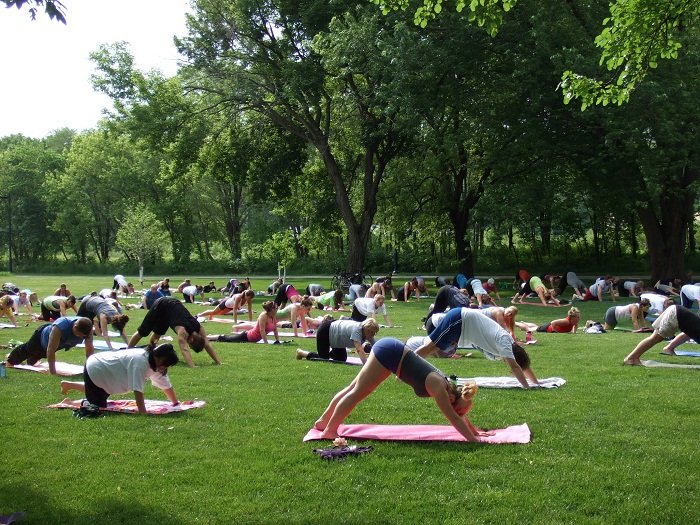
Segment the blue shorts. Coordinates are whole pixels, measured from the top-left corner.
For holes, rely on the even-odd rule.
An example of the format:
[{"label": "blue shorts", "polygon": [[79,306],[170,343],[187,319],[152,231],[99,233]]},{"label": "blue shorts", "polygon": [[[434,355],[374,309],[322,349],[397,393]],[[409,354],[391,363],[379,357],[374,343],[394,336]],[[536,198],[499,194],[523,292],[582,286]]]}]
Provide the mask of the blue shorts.
[{"label": "blue shorts", "polygon": [[433,343],[441,350],[445,350],[459,341],[462,330],[462,323],[461,308],[451,308],[435,328],[429,335]]},{"label": "blue shorts", "polygon": [[383,366],[390,371],[395,374],[397,371],[403,355],[404,347],[404,343],[398,339],[392,338],[381,338],[373,346],[371,352],[380,363]]}]

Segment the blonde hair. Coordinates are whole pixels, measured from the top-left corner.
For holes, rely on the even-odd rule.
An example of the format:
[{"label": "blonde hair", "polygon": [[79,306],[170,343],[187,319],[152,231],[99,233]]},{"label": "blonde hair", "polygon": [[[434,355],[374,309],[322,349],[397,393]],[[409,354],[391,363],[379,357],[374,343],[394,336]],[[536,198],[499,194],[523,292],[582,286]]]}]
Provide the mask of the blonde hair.
[{"label": "blonde hair", "polygon": [[362,321],[361,325],[362,329],[366,329],[374,331],[376,333],[378,332],[380,327],[379,326],[378,322],[373,318],[368,318],[363,321]]},{"label": "blonde hair", "polygon": [[580,310],[576,307],[571,307],[569,311],[568,312],[567,316],[578,315],[580,318]]},{"label": "blonde hair", "polygon": [[476,383],[467,383],[457,388],[457,393],[460,397],[466,401],[472,400],[475,396],[478,390],[478,387]]}]

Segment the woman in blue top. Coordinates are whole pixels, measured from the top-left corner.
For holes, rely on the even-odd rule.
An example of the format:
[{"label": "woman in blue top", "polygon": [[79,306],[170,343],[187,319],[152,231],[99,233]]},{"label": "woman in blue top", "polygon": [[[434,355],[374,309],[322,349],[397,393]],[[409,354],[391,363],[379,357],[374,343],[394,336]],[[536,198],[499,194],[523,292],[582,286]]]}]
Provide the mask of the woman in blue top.
[{"label": "woman in blue top", "polygon": [[338,438],[338,428],[359,402],[368,396],[385,380],[393,373],[402,381],[411,386],[419,397],[432,397],[442,412],[455,429],[469,441],[476,442],[482,436],[491,435],[473,426],[466,415],[472,408],[473,398],[477,390],[476,384],[468,384],[461,387],[450,382],[445,375],[425,360],[404,346],[403,342],[393,338],[384,338],[377,341],[373,347],[368,359],[355,379],[346,387],[335,395],[328,407],[315,424],[315,428],[323,431],[321,438],[330,439]]}]

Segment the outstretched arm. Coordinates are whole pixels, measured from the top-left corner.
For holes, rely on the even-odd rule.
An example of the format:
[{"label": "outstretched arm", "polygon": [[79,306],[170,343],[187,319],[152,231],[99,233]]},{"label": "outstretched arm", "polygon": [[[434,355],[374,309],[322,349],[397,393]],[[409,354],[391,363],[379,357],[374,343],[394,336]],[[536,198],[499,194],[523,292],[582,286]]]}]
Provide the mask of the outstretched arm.
[{"label": "outstretched arm", "polygon": [[529,384],[527,380],[523,371],[515,360],[514,358],[504,358],[504,360],[509,367],[510,367],[511,371],[518,381],[519,381],[523,388],[528,389],[530,388]]},{"label": "outstretched arm", "polygon": [[175,330],[177,334],[177,341],[184,359],[188,366],[192,368],[196,366],[195,365],[190,354],[187,338],[188,334],[184,327],[178,325]]},{"label": "outstretched arm", "polygon": [[431,384],[430,377],[426,381],[426,388],[433,398],[436,404],[452,426],[463,436],[470,442],[478,442],[479,440],[473,431],[473,425],[467,423],[467,416],[461,416],[457,414],[450,402],[450,398],[444,385],[435,387]]}]

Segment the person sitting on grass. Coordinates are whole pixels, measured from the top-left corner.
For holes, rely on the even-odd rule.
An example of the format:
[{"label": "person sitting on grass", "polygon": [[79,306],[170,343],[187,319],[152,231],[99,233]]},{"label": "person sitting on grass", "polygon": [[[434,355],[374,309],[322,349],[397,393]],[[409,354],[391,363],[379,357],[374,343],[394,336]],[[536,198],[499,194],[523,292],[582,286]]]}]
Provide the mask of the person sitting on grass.
[{"label": "person sitting on grass", "polygon": [[46,358],[49,365],[49,372],[56,376],[55,355],[59,349],[67,350],[84,342],[86,358],[93,354],[94,350],[93,343],[93,325],[91,320],[84,317],[61,317],[52,323],[40,326],[32,335],[28,341],[15,347],[7,356],[6,363],[10,367],[26,361],[28,365],[34,366],[40,359]]},{"label": "person sitting on grass", "polygon": [[330,359],[343,362],[347,361],[347,348],[354,347],[361,360],[365,362],[374,342],[374,338],[380,329],[376,320],[370,318],[360,323],[352,320],[333,320],[332,316],[327,316],[317,329],[316,340],[316,353],[308,352],[298,348],[296,354],[296,359]]},{"label": "person sitting on grass", "polygon": [[486,357],[492,360],[501,359],[507,364],[516,378],[525,389],[530,388],[528,378],[537,386],[538,381],[530,366],[529,357],[523,348],[516,344],[508,332],[492,320],[473,309],[467,308],[455,308],[449,310],[436,326],[434,330],[428,334],[430,341],[415,352],[422,357],[427,357],[435,353],[439,350],[445,350],[453,346],[457,343],[459,347],[465,347],[471,343],[483,352]]},{"label": "person sitting on grass", "polygon": [[337,437],[339,427],[357,405],[368,396],[393,373],[398,379],[412,387],[418,397],[431,397],[452,426],[469,442],[478,442],[482,436],[492,435],[474,426],[467,417],[472,407],[477,388],[475,384],[468,384],[461,387],[454,384],[443,373],[417,354],[406,348],[400,340],[392,338],[383,338],[376,342],[364,366],[350,384],[335,395],[326,409],[314,425],[315,429],[322,431],[321,438],[326,439],[333,439]]},{"label": "person sitting on grass", "polygon": [[[218,342],[246,343],[255,343],[261,340],[268,344],[267,333],[273,333],[276,344],[280,344],[276,315],[277,309],[277,304],[272,301],[267,301],[262,304],[263,311],[259,315],[256,322],[251,329],[242,331],[235,334],[214,336],[210,338]],[[234,330],[239,327],[233,327]]]},{"label": "person sitting on grass", "polygon": [[67,284],[65,283],[61,283],[58,289],[57,288],[53,295],[59,296],[66,297],[73,295],[71,291],[67,288]]},{"label": "person sitting on grass", "polygon": [[526,332],[564,333],[576,333],[581,316],[579,308],[571,307],[568,312],[566,318],[552,320],[551,322],[540,325],[524,321],[515,322],[515,326]]},{"label": "person sitting on grass", "polygon": [[196,352],[200,352],[204,349],[217,365],[222,364],[216,352],[207,339],[205,330],[197,320],[176,297],[162,297],[157,300],[146,314],[136,333],[132,335],[127,346],[131,348],[135,347],[142,337],[145,337],[152,333],[150,340],[151,345],[156,346],[161,336],[170,328],[177,334],[177,341],[186,363],[191,367],[195,366],[190,353],[190,348]]},{"label": "person sitting on grass", "polygon": [[133,391],[139,414],[147,414],[143,390],[146,380],[150,380],[153,385],[161,389],[175,407],[179,402],[167,374],[167,369],[177,364],[179,360],[172,345],[166,342],[154,348],[149,346],[144,349],[130,349],[113,352],[107,351],[92,355],[87,359],[83,374],[83,382],[61,381],[61,391],[65,395],[74,390],[83,392],[88,402],[101,408],[106,408],[109,395],[125,394]]},{"label": "person sitting on grass", "polygon": [[689,339],[700,341],[700,318],[688,309],[679,305],[671,305],[665,309],[659,317],[652,324],[653,332],[646,338],[639,342],[631,353],[622,361],[626,365],[642,365],[640,358],[643,354],[657,344],[667,339],[673,338],[678,330],[682,332],[669,343],[662,351],[668,355],[675,355],[675,347]]},{"label": "person sitting on grass", "polygon": [[255,296],[254,290],[247,290],[243,292],[229,297],[219,302],[215,308],[210,310],[207,310],[199,314],[200,317],[207,317],[210,321],[214,315],[224,315],[233,312],[234,323],[238,323],[238,311],[245,306],[248,316],[248,320],[252,322],[253,309],[252,306],[252,301]]},{"label": "person sitting on grass", "polygon": [[611,307],[606,311],[603,328],[606,330],[611,330],[615,328],[619,322],[627,319],[631,319],[635,331],[644,328],[648,328],[646,322],[645,317],[651,306],[649,299],[643,299],[638,303],[633,303],[626,305]]}]

